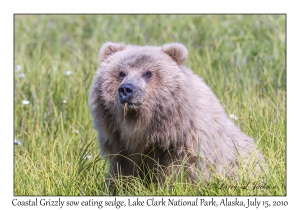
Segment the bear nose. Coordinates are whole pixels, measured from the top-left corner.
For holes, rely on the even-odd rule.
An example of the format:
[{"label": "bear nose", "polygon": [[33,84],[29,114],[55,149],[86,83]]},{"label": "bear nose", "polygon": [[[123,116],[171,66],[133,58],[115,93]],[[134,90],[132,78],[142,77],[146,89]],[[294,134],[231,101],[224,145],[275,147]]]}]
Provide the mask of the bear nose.
[{"label": "bear nose", "polygon": [[133,95],[135,88],[135,86],[134,85],[129,83],[124,83],[126,84],[122,84],[118,89],[118,92],[121,105],[122,104],[126,102],[129,102],[130,97]]}]

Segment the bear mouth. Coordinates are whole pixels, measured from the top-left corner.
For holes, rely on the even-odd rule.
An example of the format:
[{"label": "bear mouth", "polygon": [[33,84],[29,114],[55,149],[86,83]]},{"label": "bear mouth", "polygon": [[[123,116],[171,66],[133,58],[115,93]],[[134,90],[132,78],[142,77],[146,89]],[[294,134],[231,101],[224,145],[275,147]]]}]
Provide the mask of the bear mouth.
[{"label": "bear mouth", "polygon": [[141,105],[138,103],[126,102],[121,104],[122,106],[122,110],[123,108],[125,112],[126,111],[129,110],[127,111],[136,110],[136,112],[139,107]]}]

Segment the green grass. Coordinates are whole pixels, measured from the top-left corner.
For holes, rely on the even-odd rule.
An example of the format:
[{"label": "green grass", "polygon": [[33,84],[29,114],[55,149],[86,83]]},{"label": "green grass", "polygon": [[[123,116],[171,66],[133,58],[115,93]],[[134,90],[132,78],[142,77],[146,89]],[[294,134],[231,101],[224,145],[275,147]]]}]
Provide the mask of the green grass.
[{"label": "green grass", "polygon": [[[105,175],[107,171],[107,163],[100,157],[96,133],[93,127],[88,104],[89,88],[98,65],[97,56],[100,47],[105,41],[122,42],[141,45],[161,45],[168,42],[181,42],[188,48],[189,56],[186,65],[203,78],[222,102],[228,115],[233,114],[239,118],[235,121],[243,131],[255,139],[269,166],[269,171],[266,175],[267,187],[261,189],[250,187],[243,189],[241,181],[215,179],[210,183],[198,183],[195,187],[185,183],[181,173],[175,177],[177,181],[171,185],[167,184],[145,186],[140,179],[121,180],[116,194],[123,195],[286,195],[286,76],[285,15],[279,15],[15,15],[15,65],[21,65],[21,73],[15,68],[14,87],[14,126],[15,136],[22,144],[14,146],[14,195],[108,195],[109,191],[105,184]],[[23,105],[21,100],[29,100],[31,104]],[[73,73],[69,76],[65,74],[69,70]],[[20,73],[25,74],[24,78],[20,77]],[[91,154],[91,158],[84,158]]]}]

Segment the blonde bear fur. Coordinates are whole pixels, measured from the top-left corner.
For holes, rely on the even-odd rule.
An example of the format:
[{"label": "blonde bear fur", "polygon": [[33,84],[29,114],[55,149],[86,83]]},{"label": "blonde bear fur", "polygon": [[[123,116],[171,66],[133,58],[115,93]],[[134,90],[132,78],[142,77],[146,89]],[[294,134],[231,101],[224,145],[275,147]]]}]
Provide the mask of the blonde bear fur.
[{"label": "blonde bear fur", "polygon": [[[171,173],[172,166],[179,166],[184,163],[190,178],[195,179],[199,171],[203,177],[210,177],[212,170],[222,174],[230,174],[241,163],[247,163],[253,156],[257,161],[263,158],[257,150],[253,139],[244,134],[226,115],[222,105],[204,81],[183,65],[188,55],[187,50],[184,45],[177,43],[166,44],[160,47],[156,46],[139,46],[108,42],[101,47],[99,55],[100,66],[97,72],[91,89],[90,104],[94,125],[98,133],[98,138],[102,155],[108,158],[110,165],[109,176],[119,175],[128,176],[144,176],[149,169],[157,173],[156,169],[163,168],[167,173]],[[141,170],[141,163],[147,166]],[[158,175],[153,181],[158,181]],[[130,84],[128,90],[126,84]]]}]

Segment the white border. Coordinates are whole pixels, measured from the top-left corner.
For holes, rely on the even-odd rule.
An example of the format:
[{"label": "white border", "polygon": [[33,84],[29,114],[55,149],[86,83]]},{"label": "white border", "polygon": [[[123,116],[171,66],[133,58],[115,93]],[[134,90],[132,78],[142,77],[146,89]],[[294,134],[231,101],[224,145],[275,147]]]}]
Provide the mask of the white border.
[{"label": "white border", "polygon": [[[238,0],[232,1],[192,1],[188,0],[175,2],[175,1],[121,1],[91,1],[72,2],[54,0],[52,1],[17,1],[11,0],[1,4],[1,31],[0,35],[1,49],[1,75],[0,79],[2,103],[0,111],[1,121],[0,127],[2,135],[1,136],[1,175],[0,205],[3,207],[12,207],[13,191],[13,62],[13,14],[16,13],[115,13],[287,13],[287,102],[287,143],[288,159],[287,168],[288,172],[287,183],[287,197],[259,197],[260,200],[266,199],[270,200],[288,200],[289,204],[288,208],[295,209],[298,205],[299,178],[299,146],[300,138],[297,132],[299,129],[299,110],[300,105],[299,100],[300,93],[299,84],[299,39],[300,35],[299,30],[299,25],[300,19],[297,4],[289,1],[260,1],[262,0],[242,1]],[[75,197],[64,197],[64,199],[75,199]],[[79,200],[87,198],[76,197]],[[127,200],[127,198],[120,197],[118,198]],[[29,199],[27,198],[17,197],[20,199]],[[248,197],[238,197],[241,199]]]}]

